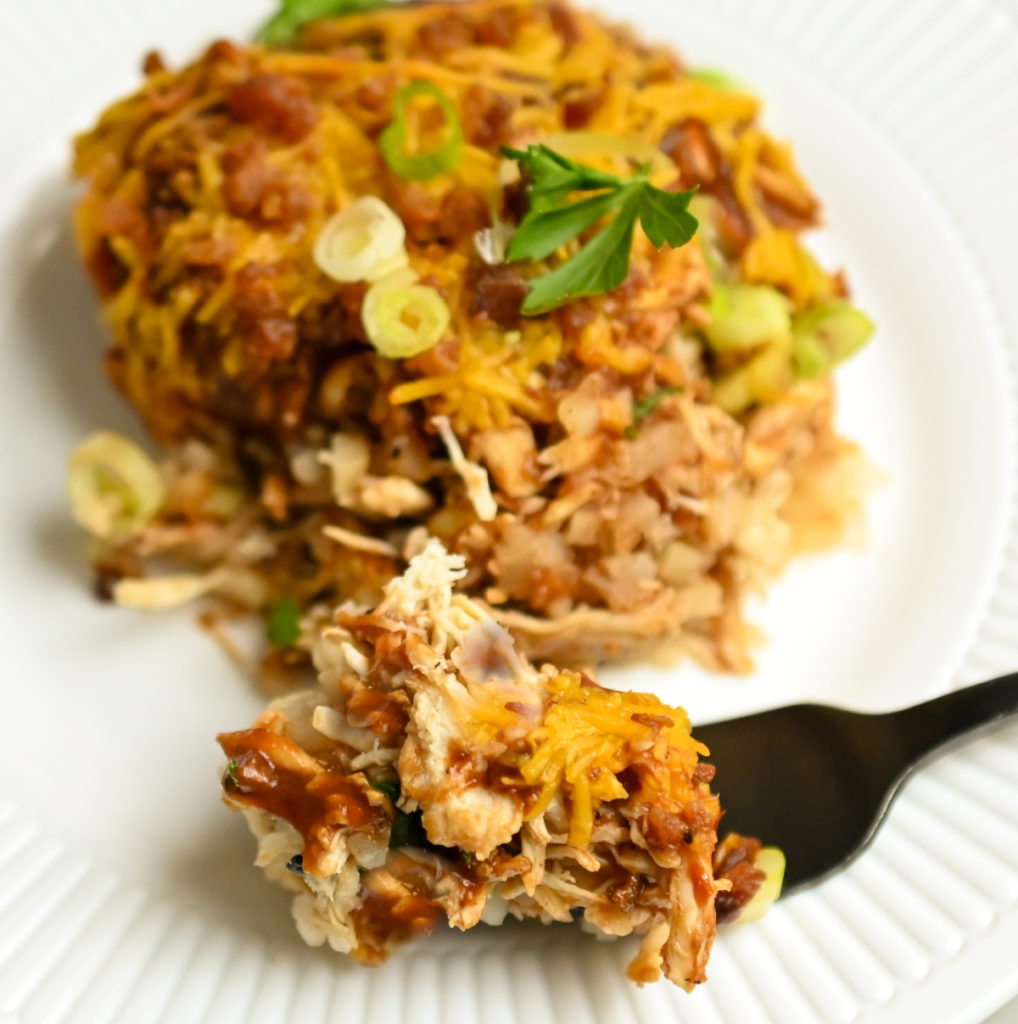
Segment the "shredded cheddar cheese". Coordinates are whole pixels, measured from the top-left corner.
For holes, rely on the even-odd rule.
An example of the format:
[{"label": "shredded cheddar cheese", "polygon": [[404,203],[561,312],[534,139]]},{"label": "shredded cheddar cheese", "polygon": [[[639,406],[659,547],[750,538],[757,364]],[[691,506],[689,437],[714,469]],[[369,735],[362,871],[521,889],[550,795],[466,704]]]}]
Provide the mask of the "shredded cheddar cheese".
[{"label": "shredded cheddar cheese", "polygon": [[[522,742],[499,757],[506,773],[499,775],[506,784],[532,791],[534,795],[526,814],[526,821],[539,819],[557,796],[563,799],[570,819],[569,844],[581,846],[589,842],[598,805],[627,797],[627,791],[619,776],[633,765],[641,765],[643,789],[672,795],[683,790],[699,755],[709,751],[691,736],[688,716],[683,709],[666,705],[653,695],[612,691],[588,684],[579,672],[562,671],[548,682],[549,696],[541,723],[528,729],[536,711],[521,703],[517,694],[479,686],[470,687],[471,701],[463,711],[464,724],[481,746],[490,746],[497,737],[523,735]],[[663,770],[667,775],[654,780]]]}]

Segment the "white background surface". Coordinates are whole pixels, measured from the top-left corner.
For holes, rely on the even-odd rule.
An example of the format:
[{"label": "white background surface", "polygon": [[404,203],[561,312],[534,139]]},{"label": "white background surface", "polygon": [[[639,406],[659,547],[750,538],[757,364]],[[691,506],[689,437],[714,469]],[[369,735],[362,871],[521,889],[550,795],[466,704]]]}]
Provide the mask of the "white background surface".
[{"label": "white background surface", "polygon": [[[0,747],[0,1008],[18,1021],[285,1020],[394,1019],[411,998],[416,1019],[573,1020],[794,1021],[978,1021],[1018,989],[1018,731],[1012,730],[943,761],[911,784],[873,850],[842,877],[780,905],[761,925],[725,935],[711,964],[712,983],[689,1000],[663,987],[636,993],[619,978],[625,950],[531,930],[436,939],[377,972],[361,972],[303,947],[291,936],[284,898],[263,886],[249,865],[253,850],[242,824],[217,806],[215,731],[245,724],[258,702],[184,616],[153,620],[97,607],[87,599],[80,540],[65,519],[62,494],[65,453],[88,428],[131,425],[102,382],[97,359],[103,340],[67,234],[66,138],[135,80],[139,53],[156,42],[179,60],[215,34],[243,35],[262,12],[241,0],[222,3],[55,0],[0,8],[0,342],[5,359],[0,396],[5,475],[16,483],[0,510],[0,641],[5,652],[8,733]],[[1015,307],[1018,152],[1018,21],[995,4],[844,2],[675,3],[605,0],[601,5],[675,41],[694,63],[728,68],[766,97],[771,127],[795,140],[801,163],[827,205],[831,229],[817,242],[829,262],[847,264],[859,299],[881,324],[877,343],[842,374],[843,424],[885,470],[889,481],[873,499],[869,547],[803,562],[776,588],[759,617],[771,637],[753,680],[717,680],[691,672],[633,671],[615,681],[654,687],[702,719],[806,697],[876,709],[904,703],[1018,666],[1018,541],[1014,530]]]},{"label": "white background surface", "polygon": [[987,1020],[987,1024],[1016,1024],[1018,1021],[1018,997],[1007,1004],[994,1014]]},{"label": "white background surface", "polygon": [[[1018,1024],[1018,997],[1016,997],[988,1019],[987,1024]],[[1003,0],[1003,4],[1017,23],[1018,21],[1018,0]],[[1002,130],[1008,130],[1005,125]]]},{"label": "white background surface", "polygon": [[[988,1019],[987,1024],[1018,1024],[1018,996]],[[1018,0],[1002,0],[1002,5],[1016,23],[1018,23]],[[1005,125],[1002,130],[1008,130]]]}]

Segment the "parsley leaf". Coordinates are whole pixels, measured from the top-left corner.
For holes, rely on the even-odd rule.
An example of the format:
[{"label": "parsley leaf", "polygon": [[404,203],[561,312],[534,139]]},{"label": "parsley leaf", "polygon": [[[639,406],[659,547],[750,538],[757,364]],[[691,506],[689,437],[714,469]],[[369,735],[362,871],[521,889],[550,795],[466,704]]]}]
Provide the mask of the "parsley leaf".
[{"label": "parsley leaf", "polygon": [[231,759],[228,764],[226,773],[226,777],[230,784],[239,788],[239,779],[237,775],[238,767],[238,763],[235,759]]},{"label": "parsley leaf", "polygon": [[576,297],[597,294],[619,287],[627,277],[640,194],[634,192],[628,195],[614,220],[574,257],[548,273],[529,281],[529,291],[521,309],[524,313],[533,315],[551,310]]},{"label": "parsley leaf", "polygon": [[697,231],[698,221],[688,210],[688,205],[696,190],[680,193],[671,193],[655,188],[648,183],[641,195],[639,214],[641,224],[650,241],[657,249],[661,249],[666,243],[675,247],[681,246],[690,240]]},{"label": "parsley leaf", "polygon": [[619,210],[626,197],[625,190],[614,190],[569,205],[531,210],[513,239],[508,250],[507,257],[510,261],[525,259],[540,260],[550,255],[563,245],[580,234],[604,216]]},{"label": "parsley leaf", "polygon": [[259,29],[255,36],[257,42],[267,46],[284,47],[291,45],[304,25],[323,18],[343,16],[347,14],[370,11],[389,5],[385,0],[282,0],[280,10]]},{"label": "parsley leaf", "polygon": [[503,155],[518,162],[529,184],[532,209],[544,209],[557,204],[556,199],[567,197],[572,191],[587,191],[616,187],[622,179],[615,175],[574,162],[544,145],[531,145],[524,151],[503,147],[501,151]]},{"label": "parsley leaf", "polygon": [[[520,224],[507,253],[508,261],[545,259],[609,215],[615,217],[574,256],[550,272],[532,279],[521,311],[529,316],[547,312],[577,297],[603,293],[619,287],[628,276],[630,255],[636,225],[639,221],[652,244],[659,249],[667,244],[676,248],[689,242],[699,225],[687,208],[696,190],[678,193],[665,192],[649,182],[650,166],[642,166],[633,177],[625,178],[572,161],[546,146],[530,145],[525,151],[503,148],[503,155],[518,162],[526,185],[530,208]],[[576,192],[596,192],[594,196],[571,201]]]}]

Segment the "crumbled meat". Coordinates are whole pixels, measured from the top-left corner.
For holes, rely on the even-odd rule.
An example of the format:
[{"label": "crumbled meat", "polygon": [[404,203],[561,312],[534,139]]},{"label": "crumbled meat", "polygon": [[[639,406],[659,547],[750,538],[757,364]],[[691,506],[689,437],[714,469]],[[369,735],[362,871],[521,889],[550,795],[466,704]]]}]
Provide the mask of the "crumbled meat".
[{"label": "crumbled meat", "polygon": [[289,143],[299,142],[313,130],[318,120],[318,112],[306,83],[299,79],[272,73],[261,73],[233,86],[227,95],[227,105],[232,115],[244,122],[253,122]]},{"label": "crumbled meat", "polygon": [[528,290],[527,283],[516,269],[509,265],[484,266],[480,272],[474,285],[474,294],[470,310],[471,314],[484,317],[504,329],[510,329],[518,324],[521,313],[521,307]]}]

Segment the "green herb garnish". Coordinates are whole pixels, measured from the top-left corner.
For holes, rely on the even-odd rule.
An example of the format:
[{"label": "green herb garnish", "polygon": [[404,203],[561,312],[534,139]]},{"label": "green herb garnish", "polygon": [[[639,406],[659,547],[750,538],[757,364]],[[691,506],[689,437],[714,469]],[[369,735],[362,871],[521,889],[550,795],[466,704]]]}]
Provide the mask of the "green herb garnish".
[{"label": "green herb garnish", "polygon": [[231,759],[227,767],[226,775],[228,780],[232,785],[236,786],[240,785],[237,774],[238,766],[236,759]]},{"label": "green herb garnish", "polygon": [[625,429],[625,436],[631,440],[637,436],[637,425],[659,405],[666,397],[680,393],[682,389],[672,386],[661,388],[635,403],[633,411],[632,424]]},{"label": "green herb garnish", "polygon": [[372,787],[386,795],[395,806],[401,794],[401,787],[398,779],[382,779],[375,781],[371,781]]},{"label": "green herb garnish", "polygon": [[289,648],[294,646],[300,638],[300,607],[293,597],[287,596],[275,603],[269,610],[266,617],[266,632],[268,640],[275,648]]},{"label": "green herb garnish", "polygon": [[[667,192],[650,184],[650,165],[642,165],[633,177],[625,178],[572,161],[544,145],[531,145],[524,151],[502,148],[503,155],[518,162],[528,188],[529,208],[508,249],[507,260],[543,260],[606,216],[616,215],[592,240],[558,268],[532,279],[521,312],[530,315],[542,314],[578,297],[611,291],[621,285],[628,275],[634,231],[638,221],[655,247],[684,245],[693,238],[699,224],[687,208],[697,189],[678,193]],[[594,196],[576,201],[569,201],[575,192],[597,192]]]},{"label": "green herb garnish", "polygon": [[370,11],[387,6],[386,0],[282,0],[280,10],[259,29],[255,36],[256,41],[267,46],[286,47],[295,41],[300,29],[306,24],[320,19]]},{"label": "green herb garnish", "polygon": [[460,853],[462,859],[466,867],[473,868],[476,862],[476,858],[473,852],[468,850],[461,850]]},{"label": "green herb garnish", "polygon": [[[415,82],[398,89],[393,101],[393,120],[379,137],[379,147],[389,167],[401,177],[412,180],[428,180],[453,169],[459,159],[463,143],[462,126],[454,103],[441,89],[429,82]],[[417,98],[428,98],[439,108],[445,123],[445,141],[433,149],[414,152],[408,150],[409,135],[407,119],[409,105]]]},{"label": "green herb garnish", "polygon": [[407,846],[425,847],[427,843],[427,836],[421,820],[421,813],[419,810],[409,814],[398,811],[392,823],[389,844],[389,849],[396,849]]}]

